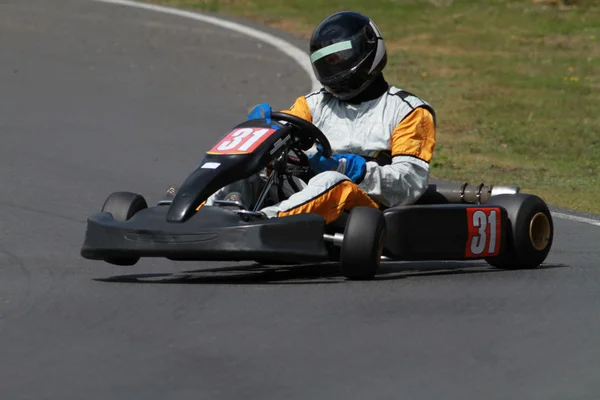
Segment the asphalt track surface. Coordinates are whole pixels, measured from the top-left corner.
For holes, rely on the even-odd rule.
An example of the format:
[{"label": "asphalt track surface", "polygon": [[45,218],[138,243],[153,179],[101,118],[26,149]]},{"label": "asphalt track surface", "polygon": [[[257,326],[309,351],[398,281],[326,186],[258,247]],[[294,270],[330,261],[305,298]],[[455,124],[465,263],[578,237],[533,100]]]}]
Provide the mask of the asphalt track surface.
[{"label": "asphalt track surface", "polygon": [[268,100],[278,109],[311,88],[304,71],[273,49],[226,30],[175,17],[86,1],[0,0],[0,392],[3,399],[461,399],[597,399],[600,395],[600,227],[555,219],[556,235],[553,251],[541,270],[500,272],[482,263],[386,263],[378,280],[366,283],[344,281],[331,266],[311,266],[265,271],[250,263],[180,263],[148,259],[129,269],[82,259],[79,255],[87,215],[98,211],[107,194],[118,189],[140,192],[155,203],[170,183],[179,183],[198,162],[208,146],[244,117],[248,106]]}]

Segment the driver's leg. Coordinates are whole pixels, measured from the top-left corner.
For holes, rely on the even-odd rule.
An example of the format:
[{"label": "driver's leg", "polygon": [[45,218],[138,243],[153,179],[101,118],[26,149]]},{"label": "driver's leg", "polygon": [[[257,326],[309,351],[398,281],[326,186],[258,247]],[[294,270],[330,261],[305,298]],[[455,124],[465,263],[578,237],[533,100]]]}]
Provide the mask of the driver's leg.
[{"label": "driver's leg", "polygon": [[323,216],[328,223],[337,219],[344,210],[350,210],[355,207],[360,206],[364,206],[378,208],[377,203],[370,198],[366,193],[344,175],[334,171],[327,171],[317,175],[310,180],[305,188],[299,192],[292,195],[286,200],[272,206],[261,209],[269,218],[306,213],[314,213]]}]

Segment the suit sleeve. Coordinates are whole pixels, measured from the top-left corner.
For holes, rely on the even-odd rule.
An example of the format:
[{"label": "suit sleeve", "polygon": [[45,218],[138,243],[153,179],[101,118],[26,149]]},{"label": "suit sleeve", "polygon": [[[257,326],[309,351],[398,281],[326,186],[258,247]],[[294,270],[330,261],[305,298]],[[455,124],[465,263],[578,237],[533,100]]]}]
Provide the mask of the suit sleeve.
[{"label": "suit sleeve", "polygon": [[394,130],[391,139],[392,161],[391,165],[381,166],[374,162],[368,162],[365,177],[359,186],[380,203],[389,207],[397,205],[411,204],[417,201],[426,190],[429,182],[429,163],[432,157],[435,144],[435,125],[433,117],[430,111],[424,108],[417,108],[402,121]]},{"label": "suit sleeve", "polygon": [[312,123],[312,117],[308,103],[306,97],[302,96],[297,98],[293,105],[287,110],[281,110],[283,112],[294,115],[307,121]]}]

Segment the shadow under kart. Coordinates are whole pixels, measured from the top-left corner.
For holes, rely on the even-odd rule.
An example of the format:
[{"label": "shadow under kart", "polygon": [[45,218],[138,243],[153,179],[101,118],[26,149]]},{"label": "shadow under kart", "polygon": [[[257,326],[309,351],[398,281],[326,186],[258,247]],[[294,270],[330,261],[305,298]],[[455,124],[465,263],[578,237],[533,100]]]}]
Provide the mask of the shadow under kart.
[{"label": "shadow under kart", "polygon": [[[146,284],[250,285],[259,284],[295,285],[318,284],[334,284],[343,282],[338,263],[328,262],[313,264],[301,264],[289,266],[274,266],[255,264],[204,269],[188,270],[178,272],[121,274],[100,278],[94,278],[95,281],[103,282]],[[494,268],[483,262],[447,261],[422,261],[420,262],[383,262],[380,267],[374,279],[378,281],[399,280],[410,278],[426,277],[476,275],[498,272],[508,272],[508,270]],[[564,264],[549,264],[545,263],[538,268],[542,270],[571,267]]]},{"label": "shadow under kart", "polygon": [[[81,255],[85,258],[120,265],[133,265],[142,257],[159,257],[184,261],[256,261],[268,264],[297,264],[339,261],[341,274],[350,279],[373,279],[382,259],[407,261],[426,260],[485,260],[492,266],[509,269],[538,267],[546,258],[551,247],[554,233],[551,215],[545,202],[536,195],[519,193],[519,188],[511,186],[475,186],[459,183],[431,184],[417,204],[380,209],[361,207],[352,209],[339,220],[329,224],[320,215],[306,214],[267,219],[258,211],[269,202],[272,188],[280,189],[285,181],[294,188],[292,166],[307,167],[307,159],[304,152],[316,144],[321,145],[325,158],[331,155],[331,147],[324,134],[313,124],[289,114],[278,112],[265,112],[264,118],[251,119],[238,125],[209,150],[200,164],[187,178],[171,199],[149,208],[143,196],[128,192],[115,192],[108,197],[100,212],[89,217]],[[258,173],[268,167],[271,172],[263,190],[249,210],[235,202],[220,201],[214,206],[202,206],[208,197],[222,187]]]}]

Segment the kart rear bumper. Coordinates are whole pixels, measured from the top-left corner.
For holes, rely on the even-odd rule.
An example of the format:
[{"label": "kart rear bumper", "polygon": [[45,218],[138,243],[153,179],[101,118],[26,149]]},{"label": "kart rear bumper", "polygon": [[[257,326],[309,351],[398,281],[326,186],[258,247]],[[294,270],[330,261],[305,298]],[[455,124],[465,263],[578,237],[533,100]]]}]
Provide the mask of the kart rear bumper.
[{"label": "kart rear bumper", "polygon": [[167,206],[157,206],[140,211],[127,222],[115,221],[110,213],[100,212],[93,215],[88,219],[85,239],[80,253],[85,259],[99,260],[122,257],[160,257],[176,260],[231,261],[251,260],[295,262],[315,262],[328,260],[328,253],[323,240],[325,221],[320,216],[309,214],[257,221],[250,223],[242,221],[239,216],[230,211],[216,207],[204,207],[186,222],[175,223],[166,221]]}]

